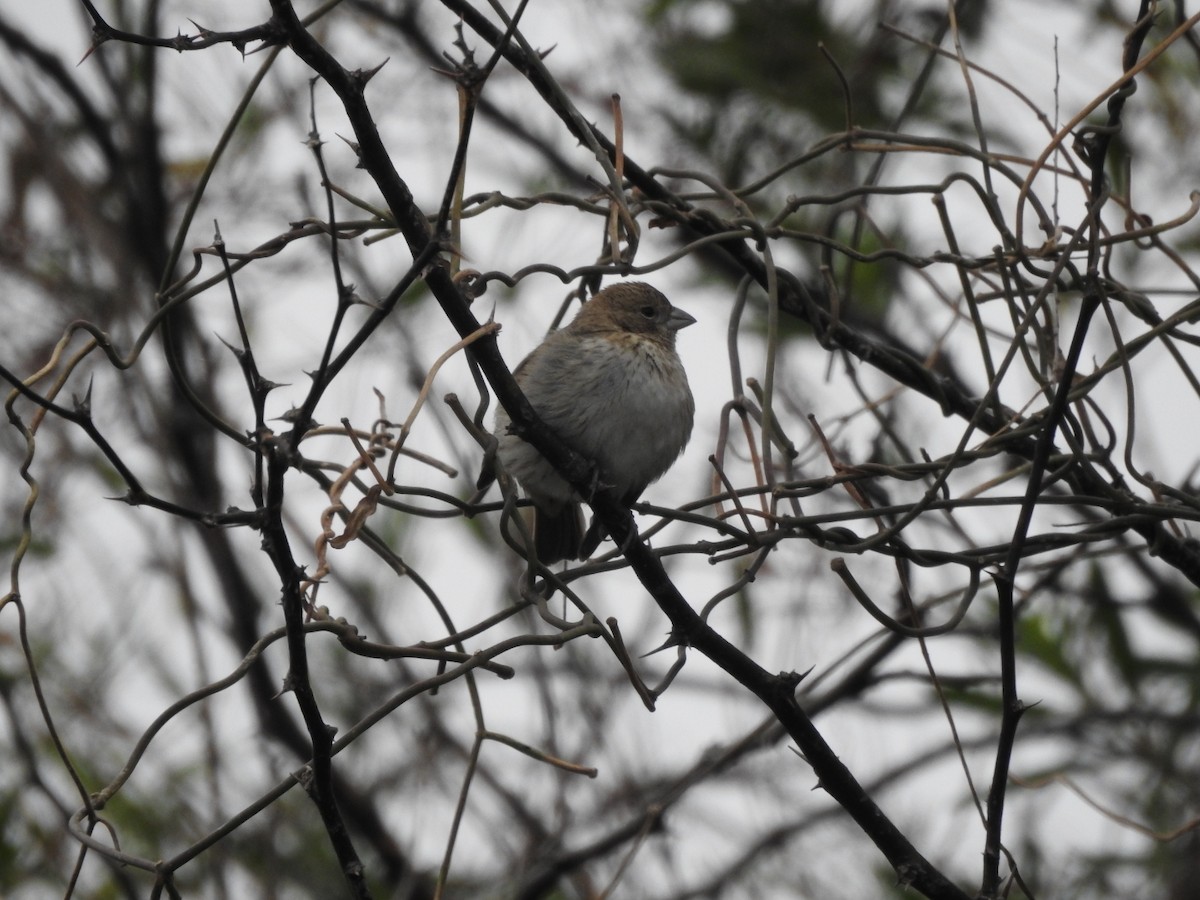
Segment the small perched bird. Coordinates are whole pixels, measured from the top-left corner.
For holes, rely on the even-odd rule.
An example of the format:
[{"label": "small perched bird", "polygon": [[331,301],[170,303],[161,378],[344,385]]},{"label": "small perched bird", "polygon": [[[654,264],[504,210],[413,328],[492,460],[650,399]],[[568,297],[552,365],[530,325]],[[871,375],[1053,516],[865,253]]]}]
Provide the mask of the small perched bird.
[{"label": "small perched bird", "polygon": [[[624,502],[631,503],[673,464],[686,446],[693,426],[694,402],[684,369],[675,348],[677,331],[695,322],[694,317],[672,306],[662,293],[642,282],[612,284],[586,303],[568,326],[551,334],[521,362],[513,373],[536,413],[570,448],[598,465],[600,484],[614,487]],[[504,470],[518,482],[535,506],[533,527],[537,557],[546,566],[564,559],[587,559],[604,536],[596,522],[583,537],[579,495],[531,445],[509,431],[510,419],[502,408],[497,411],[494,433],[498,441],[497,457]]]}]

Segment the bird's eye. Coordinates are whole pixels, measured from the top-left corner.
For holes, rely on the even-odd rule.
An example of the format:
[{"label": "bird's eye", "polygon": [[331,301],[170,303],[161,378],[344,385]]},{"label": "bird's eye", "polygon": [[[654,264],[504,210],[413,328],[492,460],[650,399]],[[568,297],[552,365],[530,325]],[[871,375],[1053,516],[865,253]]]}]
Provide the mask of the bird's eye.
[{"label": "bird's eye", "polygon": [[641,315],[648,319],[652,319],[656,317],[657,313],[656,307],[650,305],[646,305],[638,309]]}]

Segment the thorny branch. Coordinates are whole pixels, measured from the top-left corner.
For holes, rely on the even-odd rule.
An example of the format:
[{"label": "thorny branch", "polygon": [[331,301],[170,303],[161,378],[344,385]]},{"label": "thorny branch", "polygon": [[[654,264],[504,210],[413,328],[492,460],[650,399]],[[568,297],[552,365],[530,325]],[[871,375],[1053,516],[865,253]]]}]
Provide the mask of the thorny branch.
[{"label": "thorny branch", "polygon": [[[314,99],[308,141],[324,194],[322,215],[300,219],[248,251],[221,239],[194,252],[190,272],[161,272],[163,291],[125,349],[96,321],[71,322],[46,365],[31,377],[0,363],[0,375],[13,389],[5,409],[27,448],[19,471],[28,488],[6,604],[25,612],[18,577],[32,540],[40,483],[34,474],[48,421],[74,424],[125,485],[125,501],[209,528],[257,527],[282,591],[283,626],[260,638],[234,673],[190,692],[147,726],[120,773],[76,811],[71,829],[88,852],[155,874],[157,891],[173,892],[178,869],[243,827],[300,782],[313,797],[346,882],[357,897],[372,892],[337,790],[333,758],[401,707],[454,683],[465,685],[477,733],[460,751],[465,770],[434,896],[445,887],[469,798],[485,787],[501,796],[511,816],[549,841],[536,816],[486,765],[485,744],[502,744],[567,775],[595,775],[597,768],[490,728],[474,670],[508,678],[520,669],[495,660],[513,650],[601,637],[612,653],[606,660],[652,710],[695,650],[709,658],[771,711],[769,724],[607,831],[527,872],[520,896],[538,896],[600,859],[624,855],[614,885],[682,792],[770,745],[790,737],[826,792],[882,852],[903,884],[931,898],[969,895],[884,812],[812,722],[828,703],[855,697],[883,678],[881,664],[909,640],[995,631],[1001,712],[987,804],[981,897],[998,899],[1021,875],[1001,836],[1022,704],[1017,689],[1021,617],[1070,565],[1150,555],[1200,585],[1200,553],[1187,528],[1200,514],[1190,480],[1165,484],[1137,466],[1134,443],[1135,362],[1162,346],[1197,395],[1200,384],[1189,363],[1200,305],[1190,300],[1163,316],[1148,293],[1114,275],[1120,253],[1156,253],[1200,283],[1167,240],[1194,220],[1200,201],[1153,222],[1105,174],[1134,78],[1191,31],[1195,16],[1142,56],[1153,19],[1146,1],[1126,44],[1121,77],[1061,129],[1030,103],[1049,135],[1036,156],[996,151],[973,79],[991,78],[1018,97],[1015,87],[968,61],[953,14],[939,34],[955,38],[954,52],[929,44],[927,59],[952,58],[966,87],[976,142],[849,124],[739,189],[703,171],[639,165],[622,140],[632,124],[615,97],[616,131],[589,123],[520,29],[520,14],[444,0],[461,19],[450,71],[460,93],[457,136],[433,213],[421,208],[381,134],[367,90],[378,70],[347,70],[284,0],[273,0],[270,21],[246,30],[159,38],[114,28],[85,0],[94,28],[93,57],[108,43],[193,51],[223,43],[295,53],[336,94],[349,120],[358,163],[372,178],[382,201],[362,200],[340,186],[324,155]],[[699,259],[728,276],[730,398],[721,402],[709,493],[673,507],[638,504],[637,513],[660,521],[643,529],[583,460],[540,423],[501,357],[494,322],[480,323],[474,301],[496,283],[514,287],[543,274],[583,289],[605,276],[655,273]],[[488,441],[483,417],[489,388],[527,438],[576,485],[622,550],[527,583],[514,604],[462,626],[453,605],[373,526],[384,509],[405,520],[472,519],[496,547],[502,506],[409,479],[399,454],[451,476],[466,468],[407,445],[434,421],[473,452]],[[280,639],[288,649],[287,689],[295,696],[312,750],[309,761],[185,849],[162,860],[96,837],[114,826],[100,814],[127,782],[165,725],[238,683]],[[204,508],[157,494],[96,411],[90,390],[70,408],[57,398],[87,360],[131,370],[172,316],[220,285],[229,291],[253,427],[244,430],[192,388],[180,345],[167,350],[173,378],[189,405],[254,464],[250,510]],[[721,615],[799,548],[888,563],[898,588],[860,582],[839,555],[834,571],[884,637],[876,651],[822,692],[828,674],[770,673],[721,626]],[[322,240],[336,298],[308,389],[278,435],[268,427],[266,379],[237,282],[284,252]],[[551,190],[519,197],[493,189],[465,195],[467,163],[480,117],[503,115],[484,93],[505,65],[522,75],[569,135],[593,155],[576,183],[595,177],[599,192]],[[413,373],[417,398],[398,432],[383,408],[373,426],[324,428],[314,418],[338,380],[421,288],[429,291],[462,340],[440,359]],[[352,623],[312,604],[318,585],[341,575],[335,555],[352,544],[363,547],[420,595],[442,626],[424,641],[368,641]],[[506,269],[462,270],[462,225],[500,215],[533,216],[567,209],[608,243],[593,263],[544,258]],[[364,659],[432,662],[438,673],[408,679],[336,740],[309,635],[333,631],[345,651]],[[657,687],[648,688],[618,620],[593,613],[588,587],[623,567],[631,570],[668,618],[675,663]],[[937,297],[948,324],[928,346],[902,339],[885,323],[864,318],[853,297],[854,267],[898,265]],[[859,405],[831,420],[813,417],[789,367],[795,323],[809,328],[813,344],[841,366]],[[398,233],[408,249],[389,286],[367,303],[345,273],[357,264],[350,242],[366,236],[364,247]],[[428,401],[443,364],[460,349],[481,373],[477,411],[442,420]],[[879,207],[916,196],[929,199],[947,250],[892,240]],[[774,197],[796,174],[840,155],[876,162],[868,178],[824,192]],[[699,613],[666,568],[701,559],[725,578]],[[1200,624],[1182,591],[1149,574],[1157,587],[1152,613],[1200,637]],[[941,178],[891,182],[881,174],[884,160],[931,156],[959,164]],[[957,438],[929,450],[902,420],[905,404],[955,423]],[[304,474],[329,500],[319,523],[292,518],[293,473]],[[1085,198],[1077,221],[1066,222],[1043,188],[1051,174]],[[967,237],[953,199],[965,196],[994,230],[994,246]],[[1057,349],[1058,295],[1083,295],[1068,351]],[[1095,312],[1104,307],[1114,346],[1086,372]],[[1114,373],[1124,380],[1128,419],[1123,431],[1102,395]],[[972,510],[1013,521],[1008,537],[975,538]],[[295,533],[318,534],[312,576],[292,550]],[[878,426],[869,453],[855,450],[856,419]],[[805,217],[854,215],[853,229],[816,228]],[[318,461],[312,448],[332,434],[341,438],[338,459]],[[941,587],[925,596],[911,587],[920,571],[938,573]],[[414,22],[363,3],[376,20],[412,31]],[[792,261],[809,253],[823,261],[822,278],[811,278]],[[1028,211],[1046,241],[1026,246],[1022,218]],[[927,673],[946,705],[955,680],[937,672]],[[667,225],[675,241],[663,249],[644,235]],[[1015,216],[997,198],[998,185],[1019,195]],[[555,592],[574,608],[575,621],[550,609]],[[1087,115],[1107,102],[1107,123],[1083,127]],[[480,67],[469,44],[477,37],[492,51]],[[40,713],[53,733],[54,712],[39,694]],[[65,348],[80,332],[88,342],[71,358]],[[343,201],[365,214],[354,221],[338,214]],[[742,360],[752,335],[764,358]],[[1082,167],[1063,153],[1071,132]],[[995,599],[980,587],[982,572],[994,577]],[[222,270],[204,276],[204,261],[214,254]],[[969,371],[960,369],[966,348],[979,355]],[[62,764],[84,785],[62,744]],[[1110,206],[1122,213],[1120,228],[1104,217]],[[893,612],[880,595],[900,597]]]}]

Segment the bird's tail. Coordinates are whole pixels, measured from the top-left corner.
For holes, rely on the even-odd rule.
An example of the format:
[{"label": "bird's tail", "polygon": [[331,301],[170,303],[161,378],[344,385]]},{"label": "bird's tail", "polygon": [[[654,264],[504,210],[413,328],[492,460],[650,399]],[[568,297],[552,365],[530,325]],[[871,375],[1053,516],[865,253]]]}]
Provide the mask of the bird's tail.
[{"label": "bird's tail", "polygon": [[578,503],[567,502],[557,511],[548,511],[540,507],[535,509],[533,524],[535,547],[538,559],[544,565],[552,565],[563,560],[574,560],[580,558],[580,547],[583,536],[582,512]]}]

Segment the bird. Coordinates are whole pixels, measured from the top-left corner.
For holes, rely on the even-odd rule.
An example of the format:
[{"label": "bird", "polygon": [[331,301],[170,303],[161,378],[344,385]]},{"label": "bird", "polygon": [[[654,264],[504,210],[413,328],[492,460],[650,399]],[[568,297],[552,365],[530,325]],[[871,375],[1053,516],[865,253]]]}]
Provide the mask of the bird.
[{"label": "bird", "polygon": [[[663,475],[683,452],[692,432],[695,404],[686,373],[676,349],[676,332],[696,321],[690,314],[673,306],[660,291],[642,282],[615,282],[585,303],[569,325],[548,335],[515,369],[513,375],[541,420],[576,452],[598,466],[598,484],[613,488],[626,505],[635,502],[648,485]],[[497,411],[493,432],[497,442],[496,457],[502,469],[517,482],[534,505],[533,526],[535,554],[543,565],[590,557],[605,535],[595,520],[584,536],[580,495],[532,445],[510,431],[511,419],[503,408]]]}]

